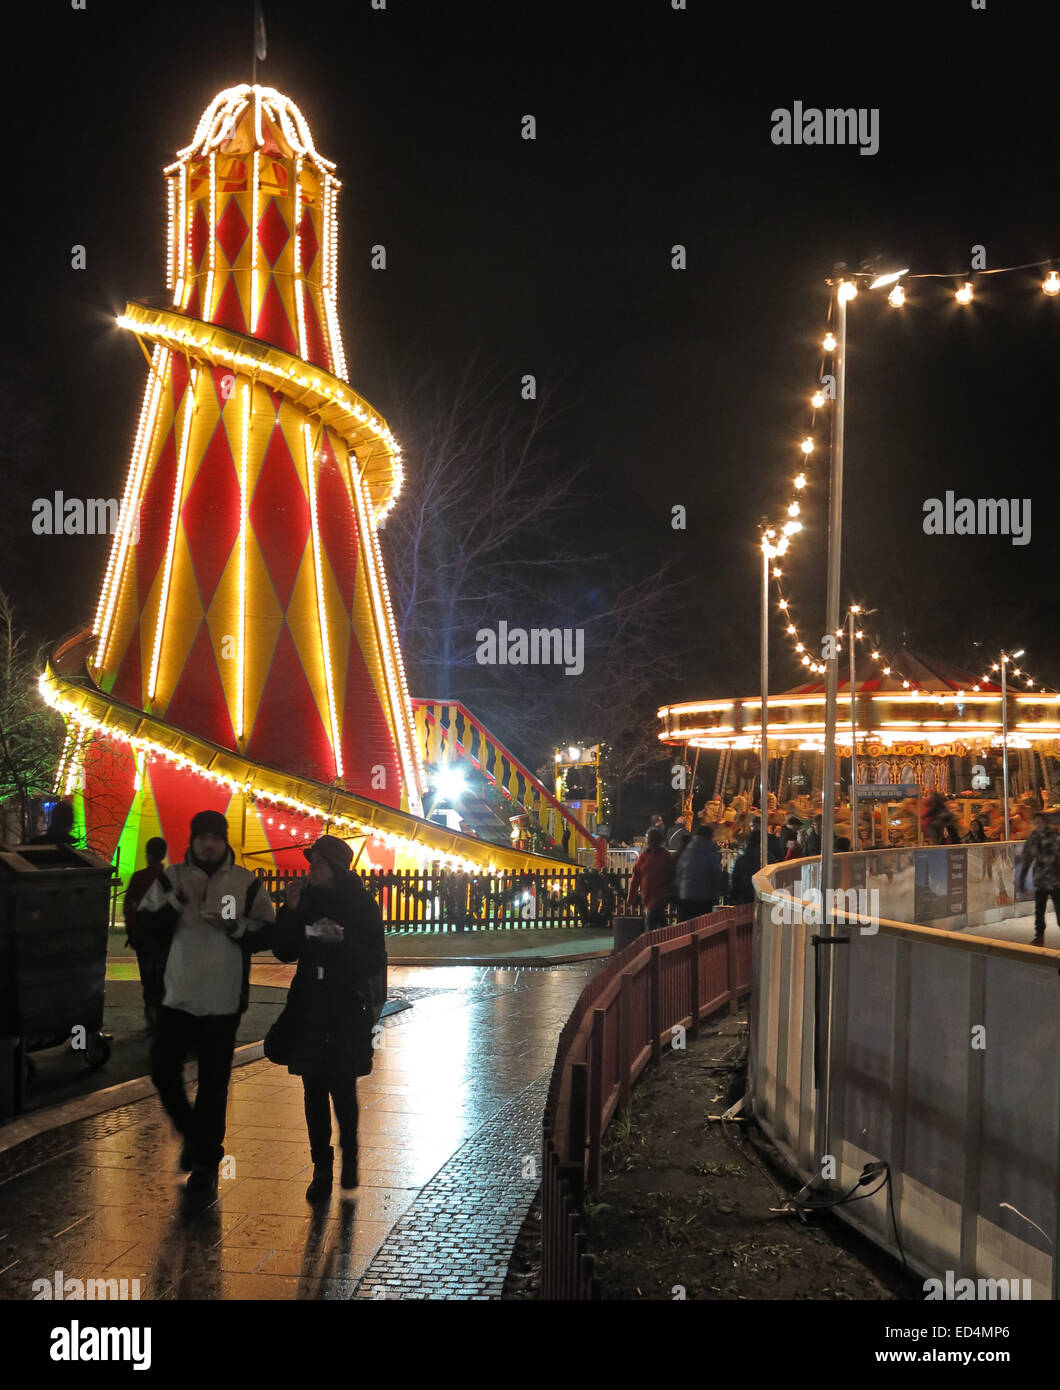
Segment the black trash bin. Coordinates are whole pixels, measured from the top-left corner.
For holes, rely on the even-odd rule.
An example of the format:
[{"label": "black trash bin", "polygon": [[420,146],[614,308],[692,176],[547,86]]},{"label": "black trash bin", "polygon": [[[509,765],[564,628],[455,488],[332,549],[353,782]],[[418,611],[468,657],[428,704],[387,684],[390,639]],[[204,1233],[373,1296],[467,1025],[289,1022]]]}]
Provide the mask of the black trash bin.
[{"label": "black trash bin", "polygon": [[617,954],[645,932],[645,918],[643,914],[636,916],[616,916],[613,920],[613,954]]},{"label": "black trash bin", "polygon": [[0,1106],[9,1095],[9,1112],[19,1113],[23,1107],[25,1081],[31,1068],[27,1053],[71,1039],[84,1063],[92,1068],[104,1064],[110,1056],[110,1039],[102,1032],[108,931],[113,867],[92,853],[67,846],[33,845],[0,848],[0,1039],[17,1040],[16,1046],[0,1047],[0,1058],[12,1058],[16,1073],[11,1085],[0,1084]]}]

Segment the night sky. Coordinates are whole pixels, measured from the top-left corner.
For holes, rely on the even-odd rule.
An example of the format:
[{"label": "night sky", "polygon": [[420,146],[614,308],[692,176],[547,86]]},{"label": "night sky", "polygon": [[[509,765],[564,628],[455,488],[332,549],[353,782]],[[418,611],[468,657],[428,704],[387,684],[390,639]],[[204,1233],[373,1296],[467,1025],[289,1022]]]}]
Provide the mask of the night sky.
[{"label": "night sky", "polygon": [[[659,702],[757,689],[758,520],[779,516],[800,463],[833,265],[878,256],[882,268],[966,272],[972,245],[984,244],[989,268],[1060,254],[1053,28],[1045,5],[925,6],[722,6],[704,1],[632,0],[616,5],[565,0],[391,0],[381,13],[362,0],[327,6],[276,1],[265,5],[269,52],[258,78],[292,97],[341,178],[340,311],[353,385],[408,434],[388,397],[395,374],[439,365],[455,374],[476,351],[495,369],[556,384],[565,412],[557,446],[563,459],[589,465],[583,502],[565,537],[617,557],[634,578],[673,558],[690,595],[660,626],[659,641],[683,653],[684,679],[659,686]],[[164,182],[161,175],[218,89],[250,79],[252,5],[245,3],[122,4],[50,0],[6,20],[7,326],[3,346],[5,504],[0,579],[35,641],[65,633],[93,615],[109,541],[31,535],[31,501],[59,489],[72,496],[121,496],[146,367],[134,338],[112,324],[128,299],[164,292]],[[911,282],[904,310],[863,293],[851,308],[843,599],[879,609],[874,632],[968,666],[976,661],[972,644],[1023,646],[1035,677],[1057,684],[1054,481],[1060,303],[1040,294],[1041,272],[990,278],[968,312],[953,305],[954,280]],[[1032,544],[1019,548],[1003,537],[933,538],[922,534],[923,501],[945,493],[1032,498]],[[770,112],[793,105],[879,107],[880,151],[772,145]],[[820,481],[806,493],[805,526],[788,567],[790,593],[809,632],[823,622],[826,493]],[[774,628],[779,690],[799,675]],[[372,244],[387,245],[387,271],[369,269]],[[69,269],[72,244],[86,245],[87,270]],[[673,244],[687,246],[688,270],[670,268]],[[671,530],[673,505],[688,507],[688,530]],[[568,601],[575,626],[593,581]],[[537,141],[519,138],[525,113],[537,117]]]}]

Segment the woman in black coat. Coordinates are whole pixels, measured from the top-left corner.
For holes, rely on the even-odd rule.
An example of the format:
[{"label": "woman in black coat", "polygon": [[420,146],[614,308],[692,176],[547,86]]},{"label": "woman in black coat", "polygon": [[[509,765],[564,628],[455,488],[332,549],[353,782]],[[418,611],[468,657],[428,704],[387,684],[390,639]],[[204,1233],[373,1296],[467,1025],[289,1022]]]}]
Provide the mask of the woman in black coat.
[{"label": "woman in black coat", "polygon": [[353,852],[337,837],[324,836],[305,852],[310,864],[309,885],[290,884],[276,919],[273,954],[282,962],[299,961],[285,1008],[266,1041],[266,1055],[303,1079],[306,1118],[314,1170],[306,1196],[310,1200],[328,1196],[332,1190],[333,1164],[331,1101],[335,1108],[342,1151],[341,1186],[357,1187],[357,1114],[356,1079],[371,1072],[374,1017],[371,985],[387,961],[380,909],[356,875],[348,872]]}]

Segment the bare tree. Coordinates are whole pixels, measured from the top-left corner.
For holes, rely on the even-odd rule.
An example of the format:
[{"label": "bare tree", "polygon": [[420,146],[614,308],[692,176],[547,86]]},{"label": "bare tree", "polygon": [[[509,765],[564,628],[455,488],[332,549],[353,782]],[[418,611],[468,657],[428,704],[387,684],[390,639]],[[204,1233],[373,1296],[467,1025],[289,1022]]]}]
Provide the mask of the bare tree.
[{"label": "bare tree", "polygon": [[453,387],[440,370],[399,392],[398,418],[409,461],[405,491],[384,528],[383,541],[400,642],[416,692],[451,699],[456,671],[475,666],[474,632],[504,613],[518,613],[538,602],[549,571],[576,560],[563,529],[577,509],[580,468],[565,466],[551,432],[560,414],[551,392],[544,388],[533,401],[522,400],[518,382],[471,360]]},{"label": "bare tree", "polygon": [[37,685],[43,662],[42,653],[30,653],[24,634],[16,632],[12,605],[6,594],[0,591],[0,804],[17,818],[19,836],[23,841],[33,828],[30,821],[34,800],[51,792],[65,734],[63,720],[40,700]]}]

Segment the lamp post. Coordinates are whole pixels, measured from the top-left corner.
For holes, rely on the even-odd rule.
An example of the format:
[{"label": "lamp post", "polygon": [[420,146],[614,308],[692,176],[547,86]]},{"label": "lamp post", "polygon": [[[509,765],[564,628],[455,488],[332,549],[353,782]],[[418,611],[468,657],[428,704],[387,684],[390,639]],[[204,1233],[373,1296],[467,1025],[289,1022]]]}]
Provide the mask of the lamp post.
[{"label": "lamp post", "polygon": [[768,799],[769,793],[768,756],[768,591],[771,559],[786,554],[789,544],[789,534],[783,534],[778,538],[775,530],[763,528],[761,541],[762,561],[762,581],[760,615],[761,721],[760,766],[760,867],[765,868],[768,863]]},{"label": "lamp post", "polygon": [[760,867],[764,869],[768,863],[768,625],[769,618],[768,601],[770,558],[774,548],[770,543],[773,532],[767,532],[762,541],[761,631],[760,636],[761,702],[760,831]]},{"label": "lamp post", "polygon": [[[824,656],[826,675],[826,697],[824,779],[822,802],[821,891],[825,896],[825,928],[832,927],[830,903],[833,874],[836,774],[836,749],[838,654],[834,644],[839,624],[839,594],[841,555],[845,411],[847,304],[858,292],[853,280],[840,279],[835,290],[836,342],[832,353],[835,382],[835,409],[832,436],[826,603],[826,630],[832,643],[832,657]],[[907,268],[875,277],[869,287],[871,291],[895,283],[907,272]]]},{"label": "lamp post", "polygon": [[1003,787],[1002,792],[1004,827],[1004,841],[1010,841],[1009,779],[1007,700],[1007,666],[1010,661],[1017,659],[1024,654],[1024,648],[1010,655],[1002,651],[1000,655],[1001,687],[1002,694],[1001,699],[1003,752]]},{"label": "lamp post", "polygon": [[[856,852],[860,847],[857,788],[857,771],[856,756],[857,734],[855,640],[863,638],[863,633],[855,628],[855,618],[864,612],[859,605],[851,605],[848,613],[849,667],[850,675],[849,679],[851,706],[851,768],[850,797],[852,824],[852,848]],[[871,614],[877,610],[866,610]]]},{"label": "lamp post", "polygon": [[823,653],[826,672],[825,742],[822,797],[821,870],[820,888],[825,906],[825,934],[832,934],[831,890],[833,874],[836,798],[836,749],[838,658],[835,635],[839,624],[839,590],[841,559],[845,402],[847,302],[858,293],[852,281],[840,280],[835,292],[836,342],[833,357],[835,384],[835,410],[832,437],[826,595],[826,642],[830,642]]},{"label": "lamp post", "polygon": [[852,848],[856,853],[860,848],[860,841],[857,796],[857,719],[855,689],[856,670],[855,657],[855,615],[861,611],[858,605],[851,605],[848,615],[849,643],[849,677],[851,737],[850,801],[852,829]]},{"label": "lamp post", "polygon": [[[835,342],[832,361],[835,380],[835,408],[832,437],[826,599],[826,630],[831,647],[825,645],[826,699],[824,766],[823,773],[820,888],[824,909],[821,936],[815,940],[815,950],[826,949],[826,958],[817,972],[819,983],[816,1002],[817,1034],[815,1081],[818,1097],[814,1140],[818,1155],[830,1152],[831,1100],[832,999],[834,988],[836,926],[833,911],[834,844],[836,799],[836,743],[838,666],[839,596],[841,557],[847,335],[847,304],[858,292],[852,280],[840,279],[835,290]],[[876,277],[868,288],[873,289],[897,282],[906,270]]]}]

